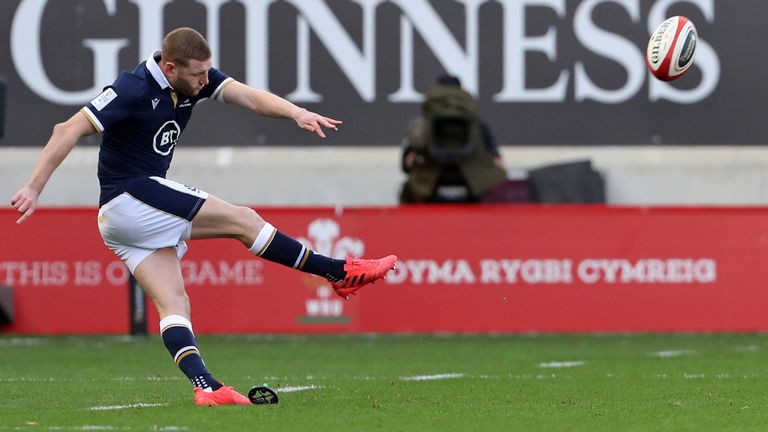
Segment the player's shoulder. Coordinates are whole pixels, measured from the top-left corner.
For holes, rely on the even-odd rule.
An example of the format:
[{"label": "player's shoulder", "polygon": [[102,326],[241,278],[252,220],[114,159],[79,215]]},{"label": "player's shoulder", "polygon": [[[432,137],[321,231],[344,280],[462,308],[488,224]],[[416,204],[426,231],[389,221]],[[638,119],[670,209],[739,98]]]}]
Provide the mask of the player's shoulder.
[{"label": "player's shoulder", "polygon": [[118,75],[115,81],[115,84],[133,88],[138,89],[148,86],[147,74],[142,71],[142,68],[137,68],[132,71],[122,70]]},{"label": "player's shoulder", "polygon": [[118,75],[117,80],[121,80],[132,83],[138,84],[146,82],[146,74],[142,73],[140,70],[136,70],[132,71],[122,70]]},{"label": "player's shoulder", "polygon": [[149,87],[146,75],[137,70],[130,72],[123,69],[118,75],[111,87],[121,98],[126,99],[143,98],[149,91]]}]

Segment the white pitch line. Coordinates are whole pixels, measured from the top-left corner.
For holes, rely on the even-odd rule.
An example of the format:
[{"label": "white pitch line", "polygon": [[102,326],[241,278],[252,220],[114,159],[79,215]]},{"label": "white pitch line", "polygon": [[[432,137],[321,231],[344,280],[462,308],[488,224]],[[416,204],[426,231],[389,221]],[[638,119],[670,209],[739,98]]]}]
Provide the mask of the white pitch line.
[{"label": "white pitch line", "polygon": [[114,430],[115,428],[111,426],[90,425],[86,425],[84,426],[75,428],[75,430],[93,431],[104,430]]},{"label": "white pitch line", "polygon": [[276,391],[280,393],[286,393],[302,391],[308,390],[323,389],[324,387],[325,386],[320,386],[311,385],[307,386],[291,386],[273,389]]},{"label": "white pitch line", "polygon": [[538,366],[541,368],[566,368],[580,366],[584,365],[586,363],[583,361],[553,361],[551,362],[540,363]]},{"label": "white pitch line", "polygon": [[[132,430],[132,428],[128,426],[117,427],[106,425],[85,425],[83,426],[49,426],[44,430],[55,431],[100,431],[123,430]],[[185,431],[190,429],[185,426],[165,426],[159,427],[155,426],[152,430],[161,431]],[[0,430],[22,430],[18,427],[13,428],[4,426],[0,426]]]},{"label": "white pitch line", "polygon": [[146,377],[115,377],[111,378],[111,381],[121,382],[122,381],[135,381],[139,380],[154,381],[170,381],[187,380],[187,378],[176,376],[148,376]]},{"label": "white pitch line", "polygon": [[448,379],[461,378],[465,375],[461,373],[443,373],[445,374],[422,375],[412,376],[400,377],[401,380],[406,381],[424,381],[437,380]]},{"label": "white pitch line", "polygon": [[679,356],[695,354],[695,351],[689,350],[669,350],[665,351],[652,352],[648,355],[652,356],[664,358],[677,357]]},{"label": "white pitch line", "polygon": [[69,381],[73,381],[74,379],[59,378],[49,377],[9,377],[7,378],[0,378],[0,382],[8,383],[19,382],[50,382]]},{"label": "white pitch line", "polygon": [[83,425],[85,426],[65,427],[67,428],[62,427],[52,426],[47,429],[51,430],[71,430],[92,431],[96,431],[115,430],[116,428],[112,426],[92,425]]},{"label": "white pitch line", "polygon": [[165,406],[168,404],[160,403],[153,403],[149,404],[145,403],[137,403],[135,404],[123,405],[101,406],[97,406],[88,408],[88,410],[95,411],[113,410],[117,410],[135,408],[156,407]]},{"label": "white pitch line", "polygon": [[0,347],[21,346],[36,346],[45,345],[49,344],[49,340],[41,338],[11,338],[9,339],[0,339]]}]

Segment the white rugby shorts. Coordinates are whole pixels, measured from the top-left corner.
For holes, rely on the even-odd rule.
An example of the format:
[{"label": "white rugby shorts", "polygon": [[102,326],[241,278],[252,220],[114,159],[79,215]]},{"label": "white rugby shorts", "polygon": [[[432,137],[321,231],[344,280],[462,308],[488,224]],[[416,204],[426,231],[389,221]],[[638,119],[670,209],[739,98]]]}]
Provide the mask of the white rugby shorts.
[{"label": "white rugby shorts", "polygon": [[150,177],[137,180],[129,184],[125,191],[102,206],[98,214],[98,224],[101,235],[106,244],[128,267],[133,274],[138,264],[158,249],[169,247],[175,247],[180,260],[187,249],[186,241],[191,237],[192,220],[208,197],[207,192],[159,177]]}]

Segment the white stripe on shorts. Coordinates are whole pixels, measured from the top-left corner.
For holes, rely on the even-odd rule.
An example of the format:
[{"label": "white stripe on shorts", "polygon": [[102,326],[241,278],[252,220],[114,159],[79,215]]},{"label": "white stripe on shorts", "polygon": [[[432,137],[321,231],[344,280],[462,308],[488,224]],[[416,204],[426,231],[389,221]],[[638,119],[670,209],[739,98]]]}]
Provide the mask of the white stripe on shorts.
[{"label": "white stripe on shorts", "polygon": [[154,176],[150,176],[149,178],[165,186],[174,190],[204,199],[207,199],[209,194],[202,190],[184,185],[175,181],[160,177]]}]

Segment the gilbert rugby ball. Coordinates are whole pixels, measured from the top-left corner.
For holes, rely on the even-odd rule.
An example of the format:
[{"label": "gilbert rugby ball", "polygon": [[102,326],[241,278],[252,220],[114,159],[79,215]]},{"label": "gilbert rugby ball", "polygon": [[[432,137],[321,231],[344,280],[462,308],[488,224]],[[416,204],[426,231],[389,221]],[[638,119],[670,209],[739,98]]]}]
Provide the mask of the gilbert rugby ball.
[{"label": "gilbert rugby ball", "polygon": [[650,72],[657,78],[664,81],[672,81],[682,76],[693,63],[698,40],[696,28],[690,20],[683,16],[675,16],[667,19],[655,30],[651,36],[647,47],[646,60]]}]

